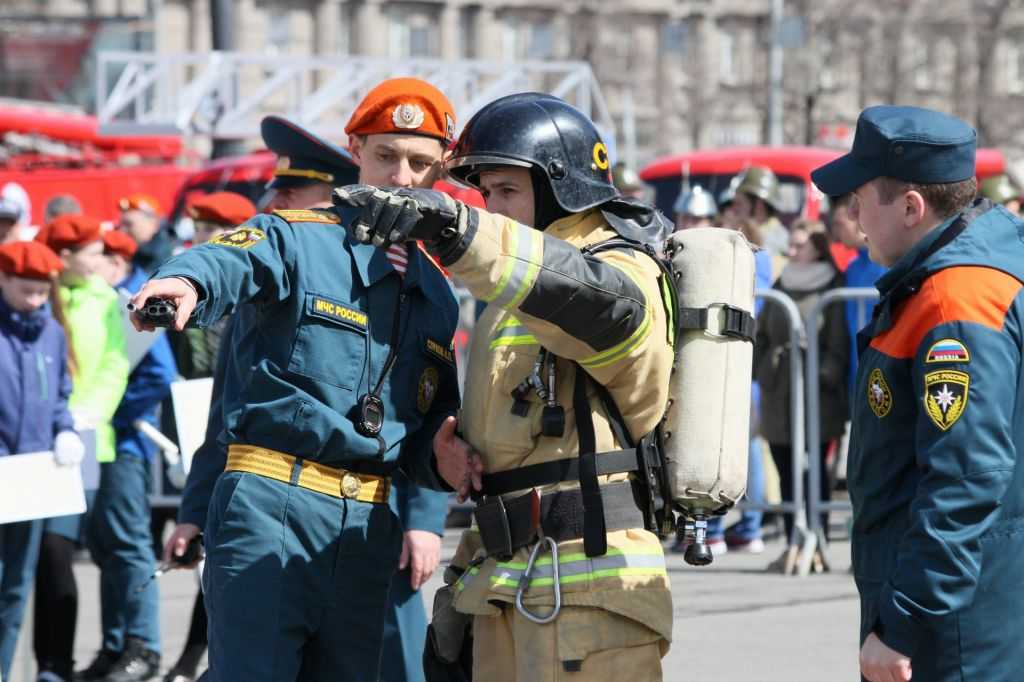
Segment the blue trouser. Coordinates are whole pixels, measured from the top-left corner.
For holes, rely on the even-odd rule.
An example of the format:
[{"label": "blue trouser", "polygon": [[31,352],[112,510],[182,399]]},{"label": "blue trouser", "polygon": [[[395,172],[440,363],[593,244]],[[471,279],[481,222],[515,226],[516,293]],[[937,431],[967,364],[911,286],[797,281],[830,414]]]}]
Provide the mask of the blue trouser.
[{"label": "blue trouser", "polygon": [[209,669],[203,679],[209,682],[277,682],[378,681],[387,594],[401,548],[401,524],[386,503],[376,504],[341,499],[257,475],[232,471],[220,476],[212,496],[206,525],[206,560],[203,582],[209,621]]},{"label": "blue trouser", "polygon": [[[748,474],[746,491],[744,499],[753,503],[764,504],[764,486],[763,453],[760,440],[753,437],[750,441],[748,456]],[[735,536],[744,540],[752,540],[761,536],[761,527],[763,516],[763,511],[746,509],[742,511],[740,521],[732,527],[730,536]],[[708,538],[724,538],[723,517],[717,516],[708,521]]]},{"label": "blue trouser", "polygon": [[427,621],[425,609],[421,593],[413,590],[410,581],[411,571],[407,568],[395,573],[392,580],[384,631],[382,663],[380,681],[385,682],[424,682],[423,653],[426,639]]},{"label": "blue trouser", "polygon": [[41,520],[34,520],[0,525],[0,679],[8,679],[25,608],[35,575],[43,524]]},{"label": "blue trouser", "polygon": [[155,559],[150,532],[150,511],[148,492],[150,474],[148,462],[138,456],[120,453],[114,462],[101,464],[100,485],[93,508],[87,520],[86,542],[93,558],[100,570],[101,617],[103,634],[102,648],[116,652],[123,651],[126,637],[140,638],[149,650],[160,652],[159,597],[157,581],[151,581],[140,593],[139,588],[147,582],[155,569]]},{"label": "blue trouser", "polygon": [[[763,451],[760,440],[756,437],[751,437],[748,452],[748,472],[745,499],[750,502],[763,505],[765,500],[764,491],[765,485]],[[741,515],[741,520],[733,527],[732,532],[736,537],[745,540],[752,540],[761,537],[761,529],[764,511],[759,510],[744,510]],[[708,524],[708,537],[713,538],[724,538],[724,531],[722,517],[713,517]],[[760,388],[755,381],[752,385],[752,418],[755,424],[759,420]],[[752,433],[757,430],[752,428]]]}]

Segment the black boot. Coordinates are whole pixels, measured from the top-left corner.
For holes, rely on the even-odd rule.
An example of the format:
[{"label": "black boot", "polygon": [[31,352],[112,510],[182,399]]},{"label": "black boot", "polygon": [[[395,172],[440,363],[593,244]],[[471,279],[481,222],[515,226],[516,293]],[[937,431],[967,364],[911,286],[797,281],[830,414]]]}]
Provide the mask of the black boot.
[{"label": "black boot", "polygon": [[144,643],[138,638],[128,637],[126,641],[126,648],[103,682],[143,682],[155,678],[159,671],[160,661],[160,656],[157,652],[146,649]]},{"label": "black boot", "polygon": [[105,649],[101,649],[98,653],[90,665],[84,669],[75,673],[74,680],[83,682],[103,680],[112,669],[114,665],[120,657],[120,653]]}]

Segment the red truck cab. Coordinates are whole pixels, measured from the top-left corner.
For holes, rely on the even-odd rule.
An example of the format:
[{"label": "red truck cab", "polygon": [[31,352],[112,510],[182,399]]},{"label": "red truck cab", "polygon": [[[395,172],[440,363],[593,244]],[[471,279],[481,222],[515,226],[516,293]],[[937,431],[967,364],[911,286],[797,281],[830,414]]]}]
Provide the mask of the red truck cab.
[{"label": "red truck cab", "polygon": [[[814,169],[840,156],[843,152],[833,149],[798,146],[753,146],[704,150],[660,158],[641,170],[639,177],[655,189],[655,205],[671,218],[673,206],[681,190],[684,174],[688,177],[690,186],[699,185],[711,192],[717,200],[735,175],[752,166],[763,166],[773,170],[780,182],[780,218],[787,224],[797,217],[816,219],[827,209],[827,200],[813,184],[810,175]],[[977,150],[976,173],[979,180],[1005,171],[1005,160],[999,149],[983,148]]]}]

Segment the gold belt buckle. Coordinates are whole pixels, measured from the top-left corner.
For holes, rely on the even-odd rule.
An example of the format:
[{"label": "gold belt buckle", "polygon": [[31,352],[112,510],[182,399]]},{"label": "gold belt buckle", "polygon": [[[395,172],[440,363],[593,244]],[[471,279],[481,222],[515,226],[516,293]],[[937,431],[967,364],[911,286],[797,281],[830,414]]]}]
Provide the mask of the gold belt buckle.
[{"label": "gold belt buckle", "polygon": [[342,495],[348,498],[356,498],[360,492],[362,485],[362,483],[359,477],[347,471],[342,477],[341,482],[341,491]]}]

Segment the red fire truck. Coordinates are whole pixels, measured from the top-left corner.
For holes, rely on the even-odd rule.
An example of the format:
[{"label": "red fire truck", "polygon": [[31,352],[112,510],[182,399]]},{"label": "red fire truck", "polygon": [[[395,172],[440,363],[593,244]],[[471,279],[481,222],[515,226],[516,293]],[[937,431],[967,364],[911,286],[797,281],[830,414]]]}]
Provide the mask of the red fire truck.
[{"label": "red fire truck", "polygon": [[[699,185],[718,197],[735,175],[752,166],[763,166],[772,169],[779,178],[782,219],[787,222],[795,217],[818,218],[822,208],[822,195],[813,185],[810,178],[811,171],[841,155],[841,150],[795,146],[759,147],[737,147],[698,151],[660,158],[639,171],[641,178],[655,189],[655,204],[667,215],[671,216],[673,205],[680,192],[685,175],[690,186]],[[1005,159],[998,149],[984,148],[977,151],[976,172],[979,180],[1005,171]]]},{"label": "red fire truck", "polygon": [[119,199],[133,193],[145,193],[157,199],[165,211],[171,206],[181,186],[198,165],[198,157],[185,151],[180,135],[106,136],[99,134],[96,118],[52,105],[0,100],[0,190],[9,183],[17,183],[26,191],[31,201],[31,221],[41,223],[47,201],[58,194],[71,194],[79,201],[85,213],[101,220],[117,220]]}]

